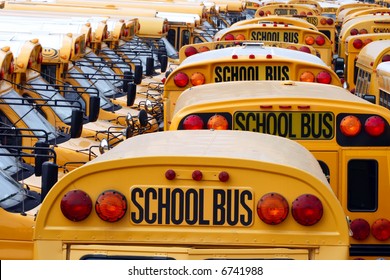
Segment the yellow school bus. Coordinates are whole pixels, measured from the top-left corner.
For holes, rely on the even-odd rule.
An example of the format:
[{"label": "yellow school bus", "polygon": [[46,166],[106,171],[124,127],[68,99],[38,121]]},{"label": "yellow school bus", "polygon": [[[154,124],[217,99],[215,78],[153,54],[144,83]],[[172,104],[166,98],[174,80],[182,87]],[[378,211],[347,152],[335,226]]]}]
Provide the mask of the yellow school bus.
[{"label": "yellow school bus", "polygon": [[242,40],[269,41],[277,41],[300,44],[305,44],[314,47],[320,54],[321,59],[328,65],[331,66],[333,58],[333,48],[332,43],[329,38],[322,33],[318,31],[296,26],[285,24],[261,23],[263,24],[249,24],[241,26],[237,26],[224,29],[216,33],[214,37],[214,41],[238,41]]},{"label": "yellow school bus", "polygon": [[351,19],[343,25],[339,33],[338,52],[338,57],[345,59],[345,44],[347,37],[361,34],[374,33],[389,33],[390,29],[390,17],[379,14],[374,15],[367,15],[358,17]]},{"label": "yellow school bus", "polygon": [[332,84],[337,86],[341,86],[340,80],[334,71],[328,66],[318,57],[307,53],[275,47],[265,47],[260,44],[250,44],[238,47],[219,49],[197,54],[189,57],[182,62],[177,68],[172,71],[165,81],[163,97],[164,103],[164,129],[168,129],[177,99],[184,90],[190,87],[210,83],[218,83],[230,81],[255,80],[290,80]]},{"label": "yellow school bus", "polygon": [[206,43],[190,44],[182,47],[179,52],[179,64],[186,58],[196,54],[206,52],[212,50],[225,48],[230,47],[236,47],[241,46],[247,44],[255,43],[262,44],[265,46],[284,48],[308,53],[313,55],[320,56],[316,49],[308,45],[300,44],[290,43],[275,41],[250,41],[244,40],[246,41],[235,42],[229,41],[207,42]]},{"label": "yellow school bus", "polygon": [[367,33],[369,34],[364,34],[352,36],[348,36],[345,43],[345,59],[344,63],[345,65],[344,74],[344,78],[348,85],[348,89],[352,92],[356,91],[355,90],[355,84],[357,75],[356,66],[356,61],[359,54],[362,49],[368,44],[374,41],[381,40],[390,40],[390,33]]},{"label": "yellow school bus", "polygon": [[[178,98],[170,129],[182,130],[201,129],[242,130],[276,135],[294,140],[306,147],[318,160],[334,192],[339,199],[344,211],[351,221],[350,226],[353,234],[350,240],[351,245],[349,253],[351,259],[360,258],[368,259],[375,258],[390,258],[390,207],[388,200],[390,189],[389,169],[390,147],[389,143],[390,123],[390,112],[386,109],[355,96],[345,89],[330,85],[305,83],[289,81],[246,81],[204,85],[187,90]],[[239,92],[231,89],[238,88]]]},{"label": "yellow school bus", "polygon": [[296,4],[273,4],[269,5],[263,6],[257,9],[255,14],[254,17],[262,17],[270,15],[290,16],[297,15],[318,15],[320,14],[318,10],[313,7],[309,7],[304,5]]},{"label": "yellow school bus", "polygon": [[345,23],[349,20],[353,18],[365,15],[373,15],[378,14],[385,15],[385,14],[389,15],[390,13],[390,9],[388,8],[381,7],[383,8],[381,8],[377,7],[379,8],[374,8],[366,9],[352,13],[344,17],[343,23]]},{"label": "yellow school bus", "polygon": [[[299,259],[303,260],[336,259],[346,259],[348,255],[349,241],[347,221],[342,208],[315,159],[305,148],[291,140],[270,135],[240,131],[168,131],[142,135],[128,139],[90,163],[70,173],[55,184],[45,198],[37,216],[34,234],[34,259],[48,260],[85,259],[172,259],[187,260],[216,259]],[[149,143],[153,143],[152,150]]]},{"label": "yellow school bus", "polygon": [[379,99],[382,104],[383,107],[390,108],[390,63],[388,62],[381,62],[383,63],[379,63],[376,69],[376,74],[378,83],[379,93]]},{"label": "yellow school bus", "polygon": [[255,24],[270,23],[287,24],[306,28],[316,30],[318,29],[311,23],[298,17],[284,16],[268,15],[270,16],[258,18],[253,18],[239,21],[231,25],[232,26],[237,26],[249,24]]},{"label": "yellow school bus", "polygon": [[354,93],[360,97],[367,99],[376,104],[390,108],[388,104],[379,98],[379,92],[377,76],[375,72],[378,65],[382,62],[390,61],[390,40],[382,40],[378,41],[375,41],[365,46],[360,52],[357,59],[356,63],[356,67],[355,71],[357,71],[355,92]]}]

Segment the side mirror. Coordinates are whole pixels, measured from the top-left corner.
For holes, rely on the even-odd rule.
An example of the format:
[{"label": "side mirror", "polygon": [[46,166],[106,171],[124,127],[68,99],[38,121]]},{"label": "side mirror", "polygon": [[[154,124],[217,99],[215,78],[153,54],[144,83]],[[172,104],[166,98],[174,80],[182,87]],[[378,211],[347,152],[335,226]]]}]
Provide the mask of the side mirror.
[{"label": "side mirror", "polygon": [[71,126],[70,130],[71,138],[78,138],[81,136],[83,128],[83,111],[78,109],[74,109],[73,111],[72,109],[71,122]]},{"label": "side mirror", "polygon": [[135,65],[134,82],[136,85],[141,84],[142,80],[142,74],[143,70],[142,65]]},{"label": "side mirror", "polygon": [[134,121],[132,116],[129,112],[126,117],[126,122],[127,126],[133,128],[134,126]]},{"label": "side mirror", "polygon": [[90,96],[89,109],[89,122],[94,122],[98,119],[100,108],[100,98],[97,96]]},{"label": "side mirror", "polygon": [[161,73],[164,73],[166,71],[168,64],[168,57],[166,55],[162,55],[160,61],[161,69]]},{"label": "side mirror", "polygon": [[147,112],[143,109],[141,109],[138,115],[139,122],[141,127],[146,127],[148,123],[148,117]]},{"label": "side mirror", "polygon": [[146,60],[146,70],[145,75],[148,76],[152,76],[154,71],[154,61],[153,57],[147,57]]},{"label": "side mirror", "polygon": [[363,99],[368,101],[374,104],[376,104],[376,96],[372,95],[365,94],[367,95],[363,95],[362,99],[363,97]]},{"label": "side mirror", "polygon": [[153,106],[152,102],[148,99],[145,101],[145,105],[147,112],[153,112]]},{"label": "side mirror", "polygon": [[47,194],[55,184],[58,180],[58,165],[54,163],[50,162],[44,162],[42,166],[41,190],[41,202],[42,202]]},{"label": "side mirror", "polygon": [[134,83],[128,83],[127,90],[127,106],[133,106],[135,101],[136,95],[136,84]]},{"label": "side mirror", "polygon": [[[41,176],[42,174],[42,167],[45,162],[49,160],[50,159],[46,156],[44,156],[49,154],[49,150],[47,149],[37,149],[33,152],[36,154],[35,161],[35,165],[34,169],[36,177],[37,176]],[[49,143],[40,141],[39,141],[37,143],[36,141],[35,147],[40,148],[49,148]]]},{"label": "side mirror", "polygon": [[100,154],[104,154],[106,150],[110,149],[109,148],[109,145],[107,139],[102,139],[99,146],[99,150]]}]

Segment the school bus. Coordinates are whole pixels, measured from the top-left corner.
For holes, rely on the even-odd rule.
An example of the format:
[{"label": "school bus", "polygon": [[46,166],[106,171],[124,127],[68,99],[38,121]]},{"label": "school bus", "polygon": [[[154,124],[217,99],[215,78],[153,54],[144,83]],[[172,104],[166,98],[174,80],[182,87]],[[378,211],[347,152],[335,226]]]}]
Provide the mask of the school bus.
[{"label": "school bus", "polygon": [[266,5],[258,8],[255,13],[254,17],[262,17],[270,15],[290,16],[295,15],[320,15],[319,10],[313,7],[309,7],[304,5],[298,4],[269,4],[271,5]]},{"label": "school bus", "polygon": [[381,40],[372,42],[364,47],[360,52],[356,61],[356,67],[355,71],[357,71],[355,94],[360,97],[368,99],[372,102],[379,105],[387,107],[389,109],[389,105],[385,101],[380,99],[379,92],[377,76],[375,72],[377,67],[379,63],[383,62],[390,61],[390,40]]},{"label": "school bus", "polygon": [[317,30],[317,28],[311,23],[298,17],[284,16],[268,15],[270,16],[258,18],[253,18],[239,21],[231,25],[232,27],[237,26],[249,24],[257,24],[268,23],[287,24],[302,27],[310,29]]},{"label": "school bus", "polygon": [[[323,259],[347,259],[349,243],[348,227],[343,210],[314,157],[302,146],[285,138],[243,131],[168,131],[142,135],[128,139],[92,162],[69,174],[56,183],[46,196],[37,216],[34,234],[34,259],[144,259],[196,260],[207,259],[286,259],[316,260]],[[286,189],[286,185],[295,187]],[[152,150],[148,143],[153,143]]]},{"label": "school bus", "polygon": [[[390,207],[388,200],[390,189],[389,169],[390,147],[389,143],[390,121],[390,114],[388,110],[351,94],[348,90],[336,86],[288,81],[239,81],[205,85],[186,90],[178,99],[170,128],[170,130],[212,129],[248,131],[271,134],[292,139],[304,146],[316,157],[334,192],[339,199],[345,213],[349,217],[351,230],[353,234],[350,239],[349,255],[351,259],[390,258]],[[231,90],[238,87],[239,92]]]},{"label": "school bus", "polygon": [[366,9],[352,13],[344,17],[343,23],[344,23],[351,19],[356,17],[365,15],[369,15],[373,14],[373,15],[377,14],[381,14],[385,15],[386,14],[390,14],[390,9],[382,7],[383,8],[374,8]]},{"label": "school bus", "polygon": [[379,63],[376,69],[376,74],[378,83],[379,93],[379,99],[382,104],[383,107],[390,108],[390,63],[388,62],[381,62],[383,63]]},{"label": "school bus", "polygon": [[228,41],[208,42],[206,43],[190,44],[182,47],[179,52],[179,64],[186,58],[196,54],[206,52],[212,50],[225,48],[230,47],[234,47],[241,46],[246,44],[257,43],[267,46],[283,48],[305,52],[310,54],[319,56],[316,49],[312,47],[307,45],[290,43],[275,41],[249,41],[245,40],[245,41],[236,42]]},{"label": "school bus", "polygon": [[344,24],[341,29],[339,33],[339,37],[338,54],[339,57],[345,59],[345,44],[346,40],[349,36],[353,36],[361,34],[374,33],[389,33],[390,29],[390,18],[387,16],[379,14],[374,15],[367,15],[358,17],[351,19]]},{"label": "school bus", "polygon": [[310,54],[293,50],[274,47],[265,47],[260,44],[250,44],[238,47],[219,49],[197,54],[189,57],[182,62],[177,68],[172,71],[165,81],[163,97],[164,107],[164,129],[168,129],[177,99],[184,90],[193,86],[197,86],[208,83],[218,83],[230,81],[255,80],[290,80],[332,84],[337,86],[341,86],[340,80],[334,71],[328,66],[318,57]]},{"label": "school bus", "polygon": [[214,41],[237,41],[244,40],[277,41],[309,45],[315,48],[320,54],[321,59],[328,65],[331,66],[333,57],[333,48],[332,43],[329,38],[322,33],[318,31],[296,26],[285,24],[276,24],[265,23],[261,24],[250,24],[227,28],[216,33],[214,37]]},{"label": "school bus", "polygon": [[[81,126],[71,126],[71,131],[67,133],[59,131],[36,110],[27,100],[21,99],[19,93],[16,92],[12,84],[12,76],[16,67],[20,67],[20,65],[15,65],[13,55],[9,46],[3,46],[0,52],[0,63],[5,72],[2,76],[0,98],[1,105],[0,112],[1,127],[5,134],[1,136],[1,143],[5,145],[29,147],[52,147],[57,155],[57,162],[65,172],[74,169],[100,154],[99,149],[101,142],[96,141],[84,138],[80,138]],[[28,163],[33,163],[37,160],[33,158],[28,158]],[[39,53],[36,53],[35,60],[39,59]],[[27,153],[32,151],[27,149]],[[79,114],[75,113],[76,117]]]},{"label": "school bus", "polygon": [[390,40],[390,33],[369,33],[367,34],[361,34],[352,36],[348,36],[345,43],[346,44],[345,49],[345,62],[344,60],[345,67],[344,74],[344,78],[348,85],[348,89],[352,92],[356,91],[355,90],[355,84],[357,76],[356,66],[355,66],[357,58],[359,54],[363,47],[370,43],[374,41],[381,40]]}]

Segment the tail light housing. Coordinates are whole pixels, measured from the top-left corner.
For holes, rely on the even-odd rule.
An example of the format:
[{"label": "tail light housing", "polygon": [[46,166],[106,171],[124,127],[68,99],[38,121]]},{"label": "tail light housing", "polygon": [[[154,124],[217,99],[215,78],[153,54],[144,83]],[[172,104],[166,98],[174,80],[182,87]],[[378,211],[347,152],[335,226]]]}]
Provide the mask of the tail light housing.
[{"label": "tail light housing", "polygon": [[195,47],[191,46],[190,46],[186,48],[184,52],[186,57],[188,57],[198,53],[197,49]]},{"label": "tail light housing", "polygon": [[311,194],[304,194],[295,199],[292,205],[292,214],[295,220],[300,224],[306,226],[310,226],[315,224],[321,220],[323,213],[323,206],[320,200],[315,196]]},{"label": "tail light housing", "polygon": [[115,222],[120,220],[125,214],[127,210],[127,204],[126,197],[122,194],[116,191],[110,190],[111,191],[106,191],[99,195],[96,201],[95,210],[99,218],[105,221],[111,222]]},{"label": "tail light housing", "polygon": [[201,85],[205,83],[205,77],[202,73],[198,72],[196,72],[192,74],[190,80],[192,85],[195,86]]},{"label": "tail light housing", "polygon": [[305,46],[301,46],[299,49],[299,51],[309,53],[311,53],[310,49],[308,48],[310,47]]},{"label": "tail light housing", "polygon": [[315,40],[315,43],[320,46],[324,45],[325,43],[325,37],[321,35],[318,35]]},{"label": "tail light housing", "polygon": [[354,48],[359,49],[361,49],[363,46],[363,41],[360,39],[355,39],[353,42],[353,44]]},{"label": "tail light housing", "polygon": [[189,78],[185,73],[181,72],[180,72],[175,75],[174,80],[175,85],[179,87],[185,87],[187,86],[189,82]]},{"label": "tail light housing", "polygon": [[330,84],[332,80],[332,78],[329,72],[325,71],[322,71],[318,73],[316,77],[316,81],[319,83],[326,84]]},{"label": "tail light housing", "polygon": [[309,71],[306,71],[300,75],[300,81],[305,82],[315,82],[315,77],[313,73]]},{"label": "tail light housing", "polygon": [[344,134],[346,136],[356,136],[361,130],[362,125],[360,121],[356,116],[350,115],[343,118],[340,123],[340,129],[343,135]]},{"label": "tail light housing", "polygon": [[357,29],[353,28],[352,30],[351,28],[350,35],[355,36],[353,35],[358,35],[359,33],[359,31]]},{"label": "tail light housing", "polygon": [[382,135],[385,129],[385,121],[379,116],[372,116],[368,118],[365,123],[364,128],[367,133],[372,136],[378,136]]},{"label": "tail light housing", "polygon": [[313,45],[315,41],[314,37],[310,36],[307,36],[305,39],[305,44],[309,45]]},{"label": "tail light housing", "polygon": [[231,41],[235,40],[235,38],[233,34],[228,33],[227,35],[226,33],[224,40],[227,41]]},{"label": "tail light housing", "polygon": [[190,115],[186,117],[183,122],[183,129],[186,130],[194,130],[203,129],[204,127],[204,123],[201,117],[197,115]]},{"label": "tail light housing", "polygon": [[68,219],[72,221],[77,222],[85,220],[90,214],[92,210],[92,200],[86,192],[79,190],[72,190],[65,194],[61,200],[60,204],[61,210],[64,216]]},{"label": "tail light housing", "polygon": [[369,236],[370,232],[370,226],[368,222],[366,220],[362,219],[356,219],[352,221],[350,225],[350,228],[353,234],[352,237],[357,240],[364,240]]},{"label": "tail light housing", "polygon": [[377,219],[372,225],[372,229],[371,227],[372,233],[372,234],[377,240],[381,241],[385,241],[389,239],[390,237],[390,221],[386,219]]},{"label": "tail light housing", "polygon": [[275,225],[279,224],[285,220],[289,212],[289,206],[287,200],[281,195],[277,193],[268,193],[263,196],[259,201],[257,205],[257,213],[259,217],[264,223],[268,224]]},{"label": "tail light housing", "polygon": [[229,129],[229,125],[227,120],[224,116],[216,114],[217,115],[211,116],[207,123],[207,127],[208,129],[221,130],[225,130]]}]

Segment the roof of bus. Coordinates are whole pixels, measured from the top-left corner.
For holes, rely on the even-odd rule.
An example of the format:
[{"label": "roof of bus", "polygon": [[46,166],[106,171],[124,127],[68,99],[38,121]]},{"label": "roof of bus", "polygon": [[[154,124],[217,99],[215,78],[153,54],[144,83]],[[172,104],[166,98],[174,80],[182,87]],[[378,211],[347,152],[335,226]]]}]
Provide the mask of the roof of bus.
[{"label": "roof of bus", "polygon": [[208,158],[215,157],[223,159],[232,159],[258,161],[279,165],[288,166],[303,170],[315,176],[328,185],[325,177],[314,156],[305,148],[296,142],[280,137],[264,134],[242,131],[221,131],[217,130],[213,131],[208,130],[186,131],[166,131],[140,135],[130,138],[119,144],[112,149],[87,163],[85,166],[105,162],[127,159],[141,158],[148,157],[152,158],[159,157],[185,157]]},{"label": "roof of bus", "polygon": [[387,76],[390,76],[390,61],[386,61],[388,62],[383,62],[379,63],[376,69],[377,69],[377,73],[379,74],[380,72],[383,76],[383,72],[388,74],[385,75]]},{"label": "roof of bus", "polygon": [[383,58],[379,57],[381,53],[388,52],[390,51],[390,39],[388,40],[380,40],[374,41],[368,44],[362,48],[358,56],[357,62],[363,61],[362,60],[362,59],[368,63],[375,62],[378,58],[381,59]]},{"label": "roof of bus", "polygon": [[41,32],[37,31],[37,32],[22,33],[6,32],[0,32],[0,40],[3,41],[22,41],[24,42],[33,39],[38,39],[40,44],[45,48],[48,48],[59,49],[62,47],[63,43],[63,38],[70,35],[75,36],[83,36],[85,35],[77,34],[49,34],[46,32]]},{"label": "roof of bus", "polygon": [[270,55],[278,57],[285,57],[290,60],[293,59],[306,61],[306,62],[319,64],[325,66],[327,66],[325,62],[318,57],[314,55],[299,51],[281,48],[275,47],[259,46],[259,44],[247,44],[249,45],[213,50],[208,51],[200,53],[189,57],[182,61],[181,65],[185,65],[197,62],[213,60],[218,59],[227,58],[231,59],[232,55],[247,56],[251,54],[263,56]]},{"label": "roof of bus", "polygon": [[[334,103],[339,106],[340,102],[352,102],[356,104],[361,104],[369,108],[368,106],[375,106],[375,110],[378,111],[377,106],[359,97],[352,94],[347,90],[337,86],[314,83],[286,81],[237,81],[230,82],[207,84],[190,88],[184,91],[177,100],[175,108],[175,114],[183,108],[189,106],[195,106],[201,104],[210,104],[214,102],[220,102],[241,99],[252,99],[254,98],[268,101],[272,98],[285,100],[297,98],[302,100],[306,104],[308,100],[326,100]],[[232,90],[232,88],[239,88],[240,90]],[[390,112],[386,111],[388,116]]]},{"label": "roof of bus", "polygon": [[[8,21],[0,17],[0,32],[30,32],[34,33],[35,32],[51,34],[64,33],[82,33],[82,28],[91,28],[84,23],[78,23],[56,22],[57,21],[49,22],[44,22],[44,18],[40,21],[35,20],[31,21],[30,20],[26,20],[22,22],[18,22]],[[91,23],[93,29],[97,29],[95,25],[94,27],[94,23]]]},{"label": "roof of bus", "polygon": [[342,37],[350,28],[352,26],[356,24],[362,23],[366,20],[370,20],[371,22],[372,23],[379,20],[379,21],[390,22],[390,17],[387,16],[389,15],[384,16],[379,14],[375,15],[365,15],[354,18],[352,18],[342,25],[339,35],[339,37]]}]

